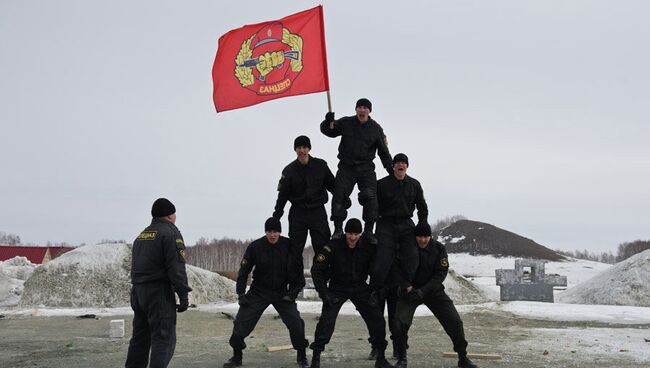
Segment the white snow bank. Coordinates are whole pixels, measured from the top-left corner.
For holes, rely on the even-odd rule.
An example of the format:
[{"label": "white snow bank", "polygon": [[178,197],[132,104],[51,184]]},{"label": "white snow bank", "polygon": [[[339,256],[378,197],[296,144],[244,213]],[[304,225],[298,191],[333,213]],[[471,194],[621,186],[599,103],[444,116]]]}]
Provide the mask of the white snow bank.
[{"label": "white snow bank", "polygon": [[17,304],[20,298],[23,288],[23,281],[18,279],[12,278],[0,272],[0,307],[13,306]]},{"label": "white snow bank", "polygon": [[34,270],[37,266],[29,261],[26,257],[18,256],[0,263],[0,272],[12,278],[20,280],[26,280],[30,277]]},{"label": "white snow bank", "polygon": [[647,250],[618,263],[609,269],[574,287],[558,295],[558,300],[565,303],[590,304],[622,305],[650,307],[650,250]]},{"label": "white snow bank", "polygon": [[456,304],[474,304],[483,303],[491,300],[488,295],[471,281],[459,274],[454,269],[450,269],[447,277],[444,281],[445,291]]},{"label": "white snow bank", "polygon": [[[81,307],[110,307],[125,306],[129,304],[131,255],[131,246],[124,244],[101,244],[97,245],[79,247],[37,268],[24,285],[24,291],[20,302],[20,306]],[[189,285],[195,289],[190,295],[190,303],[203,303],[217,301],[223,299],[234,300],[234,283],[217,274],[191,266],[187,266]]]}]

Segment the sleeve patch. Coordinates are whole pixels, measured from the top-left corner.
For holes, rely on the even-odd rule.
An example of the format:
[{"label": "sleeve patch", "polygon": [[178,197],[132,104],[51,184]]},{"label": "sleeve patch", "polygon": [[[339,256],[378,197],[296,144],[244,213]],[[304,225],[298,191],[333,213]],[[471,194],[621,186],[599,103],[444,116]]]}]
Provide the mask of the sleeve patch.
[{"label": "sleeve patch", "polygon": [[326,258],[323,254],[319,254],[316,259],[317,262],[321,263],[325,261],[326,259]]},{"label": "sleeve patch", "polygon": [[139,240],[144,240],[146,241],[151,240],[155,240],[157,233],[157,231],[144,231],[140,233],[137,238]]},{"label": "sleeve patch", "polygon": [[178,238],[175,240],[176,244],[179,244],[184,245],[184,243],[183,239]]},{"label": "sleeve patch", "polygon": [[244,257],[240,263],[240,266],[244,267],[245,266],[246,266],[248,262]]},{"label": "sleeve patch", "polygon": [[185,260],[185,249],[178,249],[178,252],[182,259]]},{"label": "sleeve patch", "polygon": [[326,245],[322,248],[325,250],[329,252],[331,252],[331,247],[328,245]]},{"label": "sleeve patch", "polygon": [[441,266],[444,267],[449,267],[448,259],[446,258],[442,258],[440,261]]}]

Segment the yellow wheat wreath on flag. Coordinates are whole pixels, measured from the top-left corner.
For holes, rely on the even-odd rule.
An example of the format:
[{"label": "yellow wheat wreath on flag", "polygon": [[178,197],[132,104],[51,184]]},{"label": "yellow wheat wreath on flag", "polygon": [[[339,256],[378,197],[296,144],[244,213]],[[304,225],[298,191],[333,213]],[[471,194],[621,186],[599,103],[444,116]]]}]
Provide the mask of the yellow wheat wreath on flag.
[{"label": "yellow wheat wreath on flag", "polygon": [[[242,43],[240,50],[235,60],[237,66],[234,72],[242,87],[246,87],[254,84],[254,76],[252,70],[253,67],[245,66],[239,66],[252,57],[251,43],[255,34]],[[284,52],[279,51],[271,53],[266,53],[258,57],[258,62],[255,68],[259,70],[260,75],[264,76],[271,72],[275,66],[282,64],[285,60]],[[291,34],[288,29],[283,28],[282,42],[290,47],[292,51],[298,51],[302,56],[303,40],[299,35]],[[303,69],[302,57],[299,57],[298,60],[290,60],[290,67],[293,72],[299,72]]]}]

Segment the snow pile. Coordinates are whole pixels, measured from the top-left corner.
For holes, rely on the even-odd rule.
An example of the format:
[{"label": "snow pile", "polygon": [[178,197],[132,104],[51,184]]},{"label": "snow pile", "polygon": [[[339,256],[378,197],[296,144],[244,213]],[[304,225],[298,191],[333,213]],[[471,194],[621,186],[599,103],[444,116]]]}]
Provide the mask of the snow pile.
[{"label": "snow pile", "polygon": [[619,263],[588,280],[559,294],[557,299],[563,303],[586,304],[625,305],[631,306],[650,307],[650,250],[647,250]]},{"label": "snow pile", "polygon": [[23,281],[18,279],[12,278],[0,272],[0,307],[13,306],[17,304],[20,298],[23,288]]},{"label": "snow pile", "polygon": [[[129,305],[130,288],[131,246],[124,244],[99,244],[99,245],[79,247],[37,268],[32,275],[25,283],[20,305],[25,306],[75,307],[111,307]],[[234,283],[217,274],[188,265],[188,277],[190,286],[194,288],[194,292],[190,294],[190,302],[205,302],[223,299],[234,299]]]},{"label": "snow pile", "polygon": [[23,289],[24,280],[28,279],[31,275],[36,267],[37,266],[33,264],[25,257],[15,257],[0,263],[0,306],[14,306],[19,302]]},{"label": "snow pile", "polygon": [[0,263],[0,272],[12,278],[20,280],[26,280],[30,277],[34,270],[37,266],[30,262],[26,257],[18,256],[5,261]]},{"label": "snow pile", "polygon": [[448,275],[443,284],[445,287],[445,291],[454,302],[456,304],[476,304],[488,302],[490,299],[483,291],[469,280],[452,269],[449,269]]}]

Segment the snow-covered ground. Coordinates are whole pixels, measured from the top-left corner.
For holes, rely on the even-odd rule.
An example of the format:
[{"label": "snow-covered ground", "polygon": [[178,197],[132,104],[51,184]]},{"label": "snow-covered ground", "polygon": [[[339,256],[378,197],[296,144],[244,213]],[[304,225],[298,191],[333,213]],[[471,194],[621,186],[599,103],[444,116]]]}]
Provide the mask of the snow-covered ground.
[{"label": "snow-covered ground", "polygon": [[[472,256],[468,254],[451,253],[449,257],[450,267],[473,282],[492,295],[494,301],[475,305],[457,305],[461,313],[492,311],[502,313],[510,313],[514,315],[527,318],[560,321],[589,321],[607,323],[634,324],[650,324],[650,308],[641,307],[527,302],[497,302],[499,288],[495,284],[494,270],[500,268],[514,268],[515,257],[496,258],[491,256]],[[567,276],[569,289],[612,267],[611,265],[582,260],[574,260],[566,262],[547,262],[546,273],[555,273]],[[0,307],[0,314],[23,316],[35,315],[44,316],[95,314],[99,316],[123,315],[132,313],[128,307],[112,308],[58,308]],[[237,303],[221,302],[199,305],[198,310],[208,312],[235,312],[238,308]],[[299,309],[304,313],[320,313],[321,303],[317,301],[299,301]],[[357,313],[353,305],[348,302],[340,313],[349,314]],[[417,315],[431,315],[426,308],[422,307],[417,310]],[[266,313],[274,313],[273,309],[269,308]]]}]

